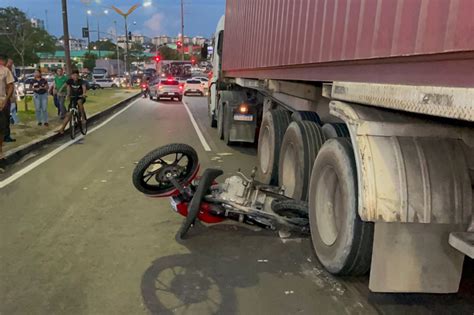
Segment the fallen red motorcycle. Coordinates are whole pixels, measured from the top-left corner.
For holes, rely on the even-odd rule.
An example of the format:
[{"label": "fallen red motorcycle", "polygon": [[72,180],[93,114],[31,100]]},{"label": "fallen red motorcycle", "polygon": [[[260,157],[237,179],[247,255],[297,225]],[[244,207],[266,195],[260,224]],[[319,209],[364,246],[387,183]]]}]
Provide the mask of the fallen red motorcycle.
[{"label": "fallen red motorcycle", "polygon": [[309,234],[308,212],[306,203],[290,199],[284,195],[284,189],[280,187],[265,185],[255,180],[255,169],[249,178],[239,171],[237,175],[229,177],[222,183],[215,182],[217,178],[223,174],[223,170],[208,168],[198,178],[199,164],[197,153],[191,146],[184,144],[170,144],[151,151],[140,160],[133,171],[133,184],[141,192],[150,197],[169,197],[173,210],[185,217],[182,225],[178,233],[178,237],[184,238],[197,219],[205,223],[218,223],[226,220],[230,220],[271,230],[293,233]]}]

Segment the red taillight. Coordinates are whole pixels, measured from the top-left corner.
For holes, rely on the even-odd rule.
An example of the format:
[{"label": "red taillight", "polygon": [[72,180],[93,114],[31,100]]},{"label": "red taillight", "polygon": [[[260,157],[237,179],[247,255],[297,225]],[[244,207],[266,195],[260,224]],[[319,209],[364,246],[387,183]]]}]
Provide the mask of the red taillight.
[{"label": "red taillight", "polygon": [[169,81],[169,82],[174,80],[172,79],[174,78],[168,78],[167,81]]},{"label": "red taillight", "polygon": [[179,89],[183,89],[183,86],[181,85],[179,85]]},{"label": "red taillight", "polygon": [[141,86],[144,88],[146,88],[146,85],[144,84]]}]

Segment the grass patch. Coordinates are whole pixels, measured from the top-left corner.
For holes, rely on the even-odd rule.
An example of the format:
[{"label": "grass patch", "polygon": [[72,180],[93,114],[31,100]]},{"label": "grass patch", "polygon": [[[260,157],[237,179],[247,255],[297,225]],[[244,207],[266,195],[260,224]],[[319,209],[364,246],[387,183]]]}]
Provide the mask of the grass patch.
[{"label": "grass patch", "polygon": [[[85,109],[89,117],[90,116],[107,108],[127,98],[136,93],[139,90],[117,89],[101,89],[103,90],[88,91],[87,95],[88,95],[85,105]],[[28,110],[25,111],[24,99],[17,103],[18,109],[18,115],[22,123],[28,123],[36,120],[35,113],[35,108],[33,100],[31,96],[27,96]],[[57,109],[54,105],[53,96],[48,96],[48,114],[50,119],[58,116]],[[66,107],[67,109],[69,100],[66,100]]]}]

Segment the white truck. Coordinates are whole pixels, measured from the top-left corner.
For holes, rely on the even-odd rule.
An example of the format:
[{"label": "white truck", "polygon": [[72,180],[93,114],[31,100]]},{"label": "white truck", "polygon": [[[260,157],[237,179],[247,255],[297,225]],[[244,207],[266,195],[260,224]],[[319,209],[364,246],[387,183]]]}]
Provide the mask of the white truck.
[{"label": "white truck", "polygon": [[429,0],[419,7],[416,1],[349,2],[337,6],[333,1],[272,1],[266,6],[260,1],[250,1],[243,5],[237,0],[227,0],[226,15],[220,19],[214,38],[213,75],[210,83],[209,114],[211,124],[226,143],[258,141],[258,176],[261,182],[282,186],[289,197],[308,202],[313,247],[320,262],[328,271],[336,275],[359,275],[370,271],[369,289],[376,292],[416,292],[449,293],[458,291],[465,257],[474,258],[473,188],[474,184],[474,34],[474,21],[468,13],[474,9],[470,1],[458,1],[456,7]]}]

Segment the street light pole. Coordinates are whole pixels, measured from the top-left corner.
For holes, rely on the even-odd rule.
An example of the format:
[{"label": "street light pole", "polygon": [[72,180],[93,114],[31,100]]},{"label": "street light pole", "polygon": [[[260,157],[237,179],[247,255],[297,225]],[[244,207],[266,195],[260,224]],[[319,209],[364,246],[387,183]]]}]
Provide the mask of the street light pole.
[{"label": "street light pole", "polygon": [[89,20],[89,16],[88,11],[86,15],[87,32],[88,48],[88,52],[90,55],[90,35]]},{"label": "street light pole", "polygon": [[[127,16],[124,16],[125,30],[125,53],[124,57],[125,65],[125,72],[131,72],[129,71],[128,58],[128,44],[129,46],[128,39],[128,27]],[[129,73],[130,82],[129,82],[131,85],[131,73]]]},{"label": "street light pole", "polygon": [[183,0],[181,0],[181,44],[182,42],[181,60],[184,60],[184,7]]},{"label": "street light pole", "polygon": [[67,7],[67,0],[62,0],[62,9],[63,29],[64,47],[65,51],[66,67],[66,72],[70,75],[72,70],[71,67],[70,49],[69,40],[68,16]]},{"label": "street light pole", "polygon": [[[125,51],[125,70],[127,73],[128,65],[128,31],[127,18],[132,12],[136,10],[139,6],[140,5],[136,4],[129,8],[128,12],[124,12],[118,8],[112,5],[112,9],[122,16],[124,17],[125,29],[125,35],[126,41],[125,39],[126,44]],[[129,82],[131,85],[131,74],[129,70]]]},{"label": "street light pole", "polygon": [[117,70],[119,77],[121,72],[120,65],[120,58],[119,53],[118,38],[117,27],[117,23],[114,19],[115,35],[116,44],[117,62]]},{"label": "street light pole", "polygon": [[101,56],[100,37],[100,30],[99,21],[99,17],[97,17],[97,32],[98,44],[97,44],[99,48],[98,52],[99,58],[100,60]]}]

